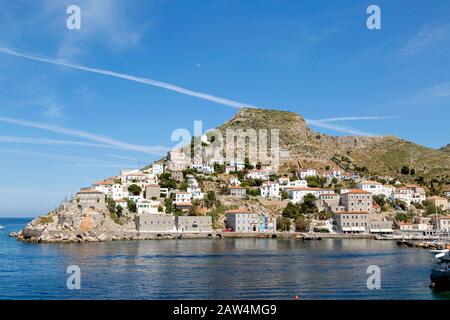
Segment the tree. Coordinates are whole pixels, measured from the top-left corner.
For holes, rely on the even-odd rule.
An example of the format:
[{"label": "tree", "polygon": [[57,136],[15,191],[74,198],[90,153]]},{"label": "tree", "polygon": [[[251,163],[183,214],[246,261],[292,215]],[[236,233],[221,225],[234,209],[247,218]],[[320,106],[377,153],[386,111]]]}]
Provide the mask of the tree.
[{"label": "tree", "polygon": [[128,191],[130,192],[135,196],[139,196],[142,191],[141,187],[135,184],[133,184],[128,187]]},{"label": "tree", "polygon": [[179,188],[178,186],[179,190],[183,191],[187,191],[187,189],[189,186],[187,182],[182,182],[181,184],[180,182]]},{"label": "tree", "polygon": [[121,205],[118,205],[116,208],[116,213],[118,217],[121,217],[123,213],[123,209]]},{"label": "tree", "polygon": [[317,218],[320,220],[328,220],[332,217],[333,213],[330,211],[325,210],[323,211],[322,211],[317,214]]},{"label": "tree", "polygon": [[160,175],[160,186],[163,188],[167,188],[172,189],[176,188],[176,181],[172,179],[171,178],[171,174],[168,172],[166,172]]},{"label": "tree", "polygon": [[127,202],[127,207],[129,212],[136,213],[137,211],[136,203],[132,200],[128,199]]},{"label": "tree", "polygon": [[400,171],[401,173],[406,175],[410,173],[410,170],[408,166],[407,165],[403,165],[405,166],[402,166]]},{"label": "tree", "polygon": [[307,183],[309,187],[323,188],[326,182],[326,178],[317,176],[309,176],[311,177],[306,177]]},{"label": "tree", "polygon": [[256,189],[250,188],[248,189],[247,190],[247,194],[250,196],[256,197],[260,195],[261,194],[260,189]]},{"label": "tree", "polygon": [[286,218],[292,219],[296,219],[297,218],[301,215],[301,211],[299,206],[296,204],[291,203],[293,202],[289,202],[285,208],[283,209],[282,216]]},{"label": "tree", "polygon": [[110,214],[116,214],[116,203],[112,198],[108,197],[107,196],[106,202],[107,208]]},{"label": "tree", "polygon": [[203,202],[206,208],[210,209],[211,208],[215,205],[217,200],[215,192],[211,190],[209,190],[204,197]]},{"label": "tree", "polygon": [[280,231],[289,231],[291,226],[291,222],[289,218],[282,217],[278,217],[276,221],[277,230]]},{"label": "tree", "polygon": [[172,199],[170,197],[165,199],[165,203],[166,213],[173,213],[175,211],[175,207],[174,207]]},{"label": "tree", "polygon": [[296,231],[302,232],[309,231],[310,225],[310,221],[304,217],[302,215],[295,220],[295,223]]},{"label": "tree", "polygon": [[318,209],[315,203],[316,202],[316,198],[314,195],[310,194],[306,194],[303,199],[303,201],[300,206],[300,209],[303,214],[313,214],[318,212]]},{"label": "tree", "polygon": [[289,194],[286,190],[282,190],[281,193],[281,198],[284,200],[289,198]]}]

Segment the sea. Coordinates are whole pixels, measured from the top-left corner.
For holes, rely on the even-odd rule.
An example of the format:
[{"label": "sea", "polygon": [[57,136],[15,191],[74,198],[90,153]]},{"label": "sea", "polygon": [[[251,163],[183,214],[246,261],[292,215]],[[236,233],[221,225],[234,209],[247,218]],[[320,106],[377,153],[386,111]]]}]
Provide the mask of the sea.
[{"label": "sea", "polygon": [[398,247],[395,241],[382,241],[363,239],[324,239],[320,241],[304,241],[292,239],[194,239],[131,241],[73,244],[46,244],[24,243],[8,237],[8,233],[22,229],[31,219],[17,218],[0,218],[0,224],[6,228],[0,231],[0,299],[30,299],[34,300],[61,299],[105,300],[114,299],[186,299],[190,300],[211,299],[261,299],[290,300],[297,296],[301,299],[427,299],[450,299],[450,292],[435,292],[429,288],[429,275],[434,263],[432,254],[423,249]]}]

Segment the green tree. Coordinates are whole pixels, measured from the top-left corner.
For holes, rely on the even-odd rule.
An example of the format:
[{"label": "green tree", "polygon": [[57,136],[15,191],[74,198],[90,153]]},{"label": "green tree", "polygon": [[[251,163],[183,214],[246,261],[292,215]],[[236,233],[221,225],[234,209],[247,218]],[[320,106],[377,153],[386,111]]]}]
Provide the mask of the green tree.
[{"label": "green tree", "polygon": [[317,218],[320,220],[327,220],[331,218],[333,214],[331,211],[325,210],[323,211],[322,211],[317,214]]},{"label": "green tree", "polygon": [[137,211],[136,203],[132,200],[128,199],[127,202],[127,207],[129,212],[136,213]]},{"label": "green tree", "polygon": [[203,202],[206,208],[210,209],[211,208],[215,205],[217,200],[215,192],[211,190],[209,190],[204,197]]},{"label": "green tree", "polygon": [[299,216],[295,221],[296,232],[297,231],[302,232],[309,231],[310,225],[310,221],[303,216]]},{"label": "green tree", "polygon": [[284,200],[289,198],[289,194],[286,190],[282,190],[281,193],[281,198]]},{"label": "green tree", "polygon": [[400,171],[401,173],[406,175],[410,173],[410,169],[407,165],[403,165],[405,166],[402,166]]},{"label": "green tree", "polygon": [[326,182],[326,178],[317,176],[309,176],[311,177],[306,177],[306,180],[309,187],[322,188],[323,188]]},{"label": "green tree", "polygon": [[310,194],[306,194],[303,199],[303,201],[300,206],[300,209],[303,214],[313,214],[318,212],[318,209],[315,203],[316,202],[316,198],[314,195]]},{"label": "green tree", "polygon": [[135,184],[133,184],[128,187],[128,191],[130,192],[135,196],[139,196],[142,191],[141,187]]},{"label": "green tree", "polygon": [[296,204],[291,203],[293,202],[289,202],[285,208],[283,209],[282,214],[283,217],[291,219],[295,219],[299,217],[301,215],[301,211],[299,206]]},{"label": "green tree", "polygon": [[282,217],[278,217],[276,221],[277,230],[282,231],[289,231],[291,226],[291,222],[289,218]]},{"label": "green tree", "polygon": [[175,207],[174,207],[172,199],[169,197],[165,199],[165,203],[166,213],[173,213],[175,211]]}]

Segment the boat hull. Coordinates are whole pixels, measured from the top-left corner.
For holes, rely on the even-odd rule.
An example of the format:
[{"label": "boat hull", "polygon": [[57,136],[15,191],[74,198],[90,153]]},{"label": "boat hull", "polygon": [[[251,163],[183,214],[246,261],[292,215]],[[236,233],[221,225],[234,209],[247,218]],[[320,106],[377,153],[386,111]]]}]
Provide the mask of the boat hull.
[{"label": "boat hull", "polygon": [[441,269],[433,269],[430,276],[430,279],[433,287],[437,289],[450,289],[450,271],[448,268],[447,270]]}]

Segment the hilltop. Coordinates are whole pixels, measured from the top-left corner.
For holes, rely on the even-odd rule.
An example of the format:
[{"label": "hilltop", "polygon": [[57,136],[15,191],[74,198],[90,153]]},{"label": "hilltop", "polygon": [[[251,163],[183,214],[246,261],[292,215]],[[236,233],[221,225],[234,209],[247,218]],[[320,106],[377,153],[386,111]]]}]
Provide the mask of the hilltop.
[{"label": "hilltop", "polygon": [[[450,175],[450,152],[446,154],[440,150],[431,149],[399,138],[395,136],[333,136],[317,132],[310,128],[303,117],[294,112],[251,108],[243,108],[233,117],[218,128],[223,132],[228,128],[245,130],[250,128],[257,129],[280,129],[280,147],[289,152],[289,156],[284,163],[303,168],[310,167],[322,168],[326,165],[337,164],[345,169],[366,172],[374,175],[395,177],[401,175],[403,179],[412,180],[421,176],[427,179],[447,179]],[[407,167],[413,173],[406,177],[400,173],[403,167]],[[447,145],[446,150],[450,149]]]}]

